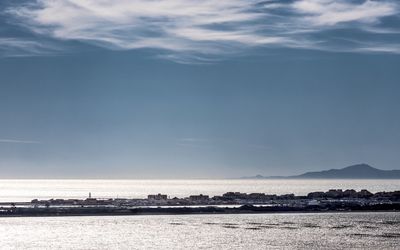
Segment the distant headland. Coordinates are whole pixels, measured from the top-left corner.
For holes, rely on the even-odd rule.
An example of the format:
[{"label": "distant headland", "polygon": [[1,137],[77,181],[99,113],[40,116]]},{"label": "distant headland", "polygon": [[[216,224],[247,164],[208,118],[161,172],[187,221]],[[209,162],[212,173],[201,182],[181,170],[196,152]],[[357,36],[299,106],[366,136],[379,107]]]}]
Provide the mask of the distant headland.
[{"label": "distant headland", "polygon": [[247,177],[243,177],[240,179],[400,179],[400,170],[381,170],[370,166],[370,165],[363,163],[349,166],[341,169],[333,169],[321,171],[311,172],[307,172],[303,174],[291,176],[265,176],[259,175]]}]

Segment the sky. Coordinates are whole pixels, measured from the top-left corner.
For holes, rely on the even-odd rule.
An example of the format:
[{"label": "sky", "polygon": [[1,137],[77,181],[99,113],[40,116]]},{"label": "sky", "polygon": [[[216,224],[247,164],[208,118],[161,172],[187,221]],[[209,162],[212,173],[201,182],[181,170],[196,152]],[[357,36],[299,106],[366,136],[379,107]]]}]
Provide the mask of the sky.
[{"label": "sky", "polygon": [[400,169],[400,2],[396,0],[228,0],[22,0],[1,0],[0,6],[0,178],[225,178],[256,175],[288,175],[365,163],[381,169]]}]

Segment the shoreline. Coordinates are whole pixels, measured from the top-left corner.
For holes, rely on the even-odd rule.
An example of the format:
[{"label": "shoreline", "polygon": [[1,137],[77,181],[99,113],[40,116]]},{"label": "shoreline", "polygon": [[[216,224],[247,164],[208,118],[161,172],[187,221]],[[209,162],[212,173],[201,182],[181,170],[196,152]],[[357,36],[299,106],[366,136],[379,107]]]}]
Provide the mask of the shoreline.
[{"label": "shoreline", "polygon": [[235,208],[211,207],[187,208],[189,207],[171,208],[172,207],[165,208],[161,207],[157,208],[111,208],[97,207],[65,208],[19,208],[11,213],[0,213],[0,218],[13,217],[67,217],[90,216],[124,216],[147,215],[178,215],[221,214],[274,214],[297,213],[307,214],[316,213],[353,213],[360,212],[364,213],[381,212],[400,212],[400,204],[379,204],[372,206],[353,206],[336,208],[336,207],[322,209],[310,206],[310,207],[299,208],[293,207],[257,207],[250,205],[245,205]]},{"label": "shoreline", "polygon": [[36,215],[0,215],[0,219],[5,218],[35,218],[58,217],[97,217],[95,216],[104,217],[135,216],[144,216],[177,215],[222,215],[224,214],[229,215],[233,215],[233,214],[237,215],[258,214],[335,214],[367,213],[399,213],[400,210],[353,210],[351,211],[286,211],[264,212],[239,212],[241,213],[236,212],[216,213],[209,212],[189,213],[147,213],[135,214],[129,213],[123,214],[125,213],[111,214],[107,213],[89,214],[58,214]]}]

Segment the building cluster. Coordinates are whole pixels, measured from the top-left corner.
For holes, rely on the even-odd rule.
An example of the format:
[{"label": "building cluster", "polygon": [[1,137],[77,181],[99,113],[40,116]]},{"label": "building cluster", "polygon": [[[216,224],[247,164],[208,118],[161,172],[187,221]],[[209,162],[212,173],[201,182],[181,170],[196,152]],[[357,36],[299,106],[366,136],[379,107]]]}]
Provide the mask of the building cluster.
[{"label": "building cluster", "polygon": [[220,196],[214,196],[213,199],[223,201],[252,201],[257,202],[261,201],[280,200],[294,199],[297,197],[293,194],[275,195],[276,194],[270,195],[263,193],[249,193],[251,194],[236,192],[228,192]]},{"label": "building cluster", "polygon": [[154,195],[153,194],[149,195],[148,196],[148,200],[167,200],[168,198],[168,196],[164,194],[159,194],[161,193]]},{"label": "building cluster", "polygon": [[358,192],[357,191],[353,189],[349,189],[344,191],[341,189],[332,189],[326,192],[313,192],[308,194],[306,198],[313,199],[363,199],[380,200],[384,199],[395,200],[400,200],[400,191],[388,192],[378,192],[374,194],[364,189]]},{"label": "building cluster", "polygon": [[203,205],[207,206],[230,205],[280,205],[299,206],[316,205],[348,202],[362,204],[393,202],[400,202],[400,191],[388,192],[379,192],[374,194],[366,190],[356,191],[351,189],[349,190],[333,189],[326,192],[312,192],[305,196],[297,196],[293,194],[275,195],[271,195],[263,193],[254,193],[228,192],[220,196],[211,197],[207,195],[191,195],[185,198],[171,198],[165,194],[154,194],[148,195],[147,199],[126,199],[122,198],[110,199],[101,199],[93,198],[89,195],[88,199],[59,199],[41,200],[35,199],[30,202],[35,206],[102,206],[129,207],[173,206],[196,206]]},{"label": "building cluster", "polygon": [[330,199],[350,198],[369,198],[373,196],[374,194],[364,189],[358,192],[357,191],[353,189],[349,189],[344,191],[341,189],[332,189],[326,192],[314,192],[307,194],[307,198],[315,199],[332,198]]}]

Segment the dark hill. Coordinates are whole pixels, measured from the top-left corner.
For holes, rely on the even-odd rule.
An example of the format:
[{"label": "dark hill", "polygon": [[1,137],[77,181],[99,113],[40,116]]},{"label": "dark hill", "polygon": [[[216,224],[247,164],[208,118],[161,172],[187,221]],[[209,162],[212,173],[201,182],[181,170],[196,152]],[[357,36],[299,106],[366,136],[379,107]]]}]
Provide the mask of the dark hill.
[{"label": "dark hill", "polygon": [[307,172],[303,174],[294,176],[287,176],[265,177],[258,175],[254,177],[244,177],[247,179],[261,179],[265,178],[272,179],[284,178],[293,179],[400,179],[400,170],[382,170],[372,167],[367,164],[358,164],[339,169],[332,169],[323,171],[311,172]]}]

